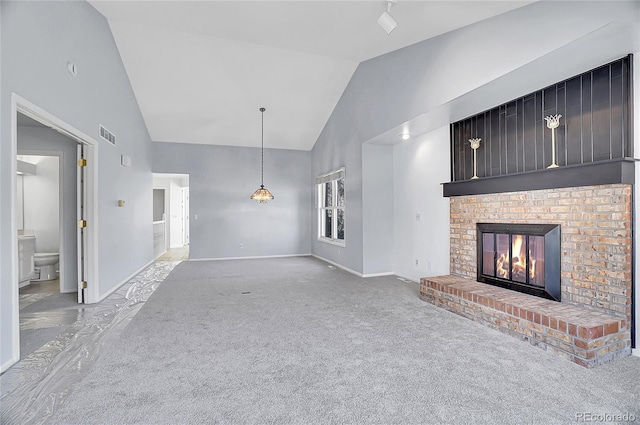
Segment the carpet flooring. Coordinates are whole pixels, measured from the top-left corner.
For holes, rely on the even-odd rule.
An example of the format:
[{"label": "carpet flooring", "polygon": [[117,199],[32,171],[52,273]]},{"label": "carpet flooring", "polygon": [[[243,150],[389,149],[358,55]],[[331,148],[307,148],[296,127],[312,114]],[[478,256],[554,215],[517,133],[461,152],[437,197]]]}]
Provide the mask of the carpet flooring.
[{"label": "carpet flooring", "polygon": [[361,279],[310,257],[289,258],[223,261],[181,262],[156,290],[121,334],[105,348],[94,366],[47,422],[51,424],[500,424],[563,424],[580,422],[580,415],[634,415],[640,422],[640,357],[630,357],[589,370],[545,351],[420,301],[417,284],[393,276]]}]

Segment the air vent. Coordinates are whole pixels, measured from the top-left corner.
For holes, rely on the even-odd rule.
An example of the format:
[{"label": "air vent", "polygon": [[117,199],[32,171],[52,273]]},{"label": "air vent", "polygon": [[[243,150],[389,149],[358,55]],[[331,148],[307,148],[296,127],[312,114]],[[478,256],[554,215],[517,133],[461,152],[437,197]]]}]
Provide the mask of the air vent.
[{"label": "air vent", "polygon": [[116,144],[116,136],[100,124],[99,127],[99,133],[102,138],[110,143],[115,146]]}]

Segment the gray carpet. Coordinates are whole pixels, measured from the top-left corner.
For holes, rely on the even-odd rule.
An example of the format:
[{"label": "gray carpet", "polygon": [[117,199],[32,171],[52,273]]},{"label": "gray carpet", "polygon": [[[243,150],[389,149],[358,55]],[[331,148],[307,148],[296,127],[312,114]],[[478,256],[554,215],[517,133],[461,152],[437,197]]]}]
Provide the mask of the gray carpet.
[{"label": "gray carpet", "polygon": [[304,424],[309,423],[374,424],[555,424],[576,423],[576,413],[609,414],[633,413],[640,421],[640,358],[631,357],[590,370],[419,300],[417,284],[404,282],[394,277],[361,279],[309,257],[295,258],[180,263],[121,334],[101,355],[87,376],[77,386],[47,424]]}]

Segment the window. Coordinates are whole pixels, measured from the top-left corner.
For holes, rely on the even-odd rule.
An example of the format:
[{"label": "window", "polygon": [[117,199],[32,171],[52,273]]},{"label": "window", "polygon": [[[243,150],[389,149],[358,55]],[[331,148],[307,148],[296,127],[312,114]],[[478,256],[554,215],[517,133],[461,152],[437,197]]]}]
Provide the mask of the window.
[{"label": "window", "polygon": [[316,178],[318,214],[318,239],[322,241],[339,245],[345,246],[345,211],[344,168],[340,169]]}]

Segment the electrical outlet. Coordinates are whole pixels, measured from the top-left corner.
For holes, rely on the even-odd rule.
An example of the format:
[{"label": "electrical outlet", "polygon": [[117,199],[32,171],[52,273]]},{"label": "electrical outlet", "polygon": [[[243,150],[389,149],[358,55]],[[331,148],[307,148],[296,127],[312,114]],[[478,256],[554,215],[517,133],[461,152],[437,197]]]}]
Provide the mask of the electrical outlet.
[{"label": "electrical outlet", "polygon": [[420,221],[421,219],[421,215],[420,213],[416,213],[415,217],[416,221]]},{"label": "electrical outlet", "polygon": [[418,266],[419,265],[419,261],[416,257],[415,261],[415,265]]},{"label": "electrical outlet", "polygon": [[240,250],[241,249],[243,249],[243,245],[241,242],[239,245]]},{"label": "electrical outlet", "polygon": [[427,271],[431,271],[431,263],[429,260],[427,263]]},{"label": "electrical outlet", "polygon": [[337,253],[338,251],[338,255],[341,255],[341,249],[338,248]]}]

